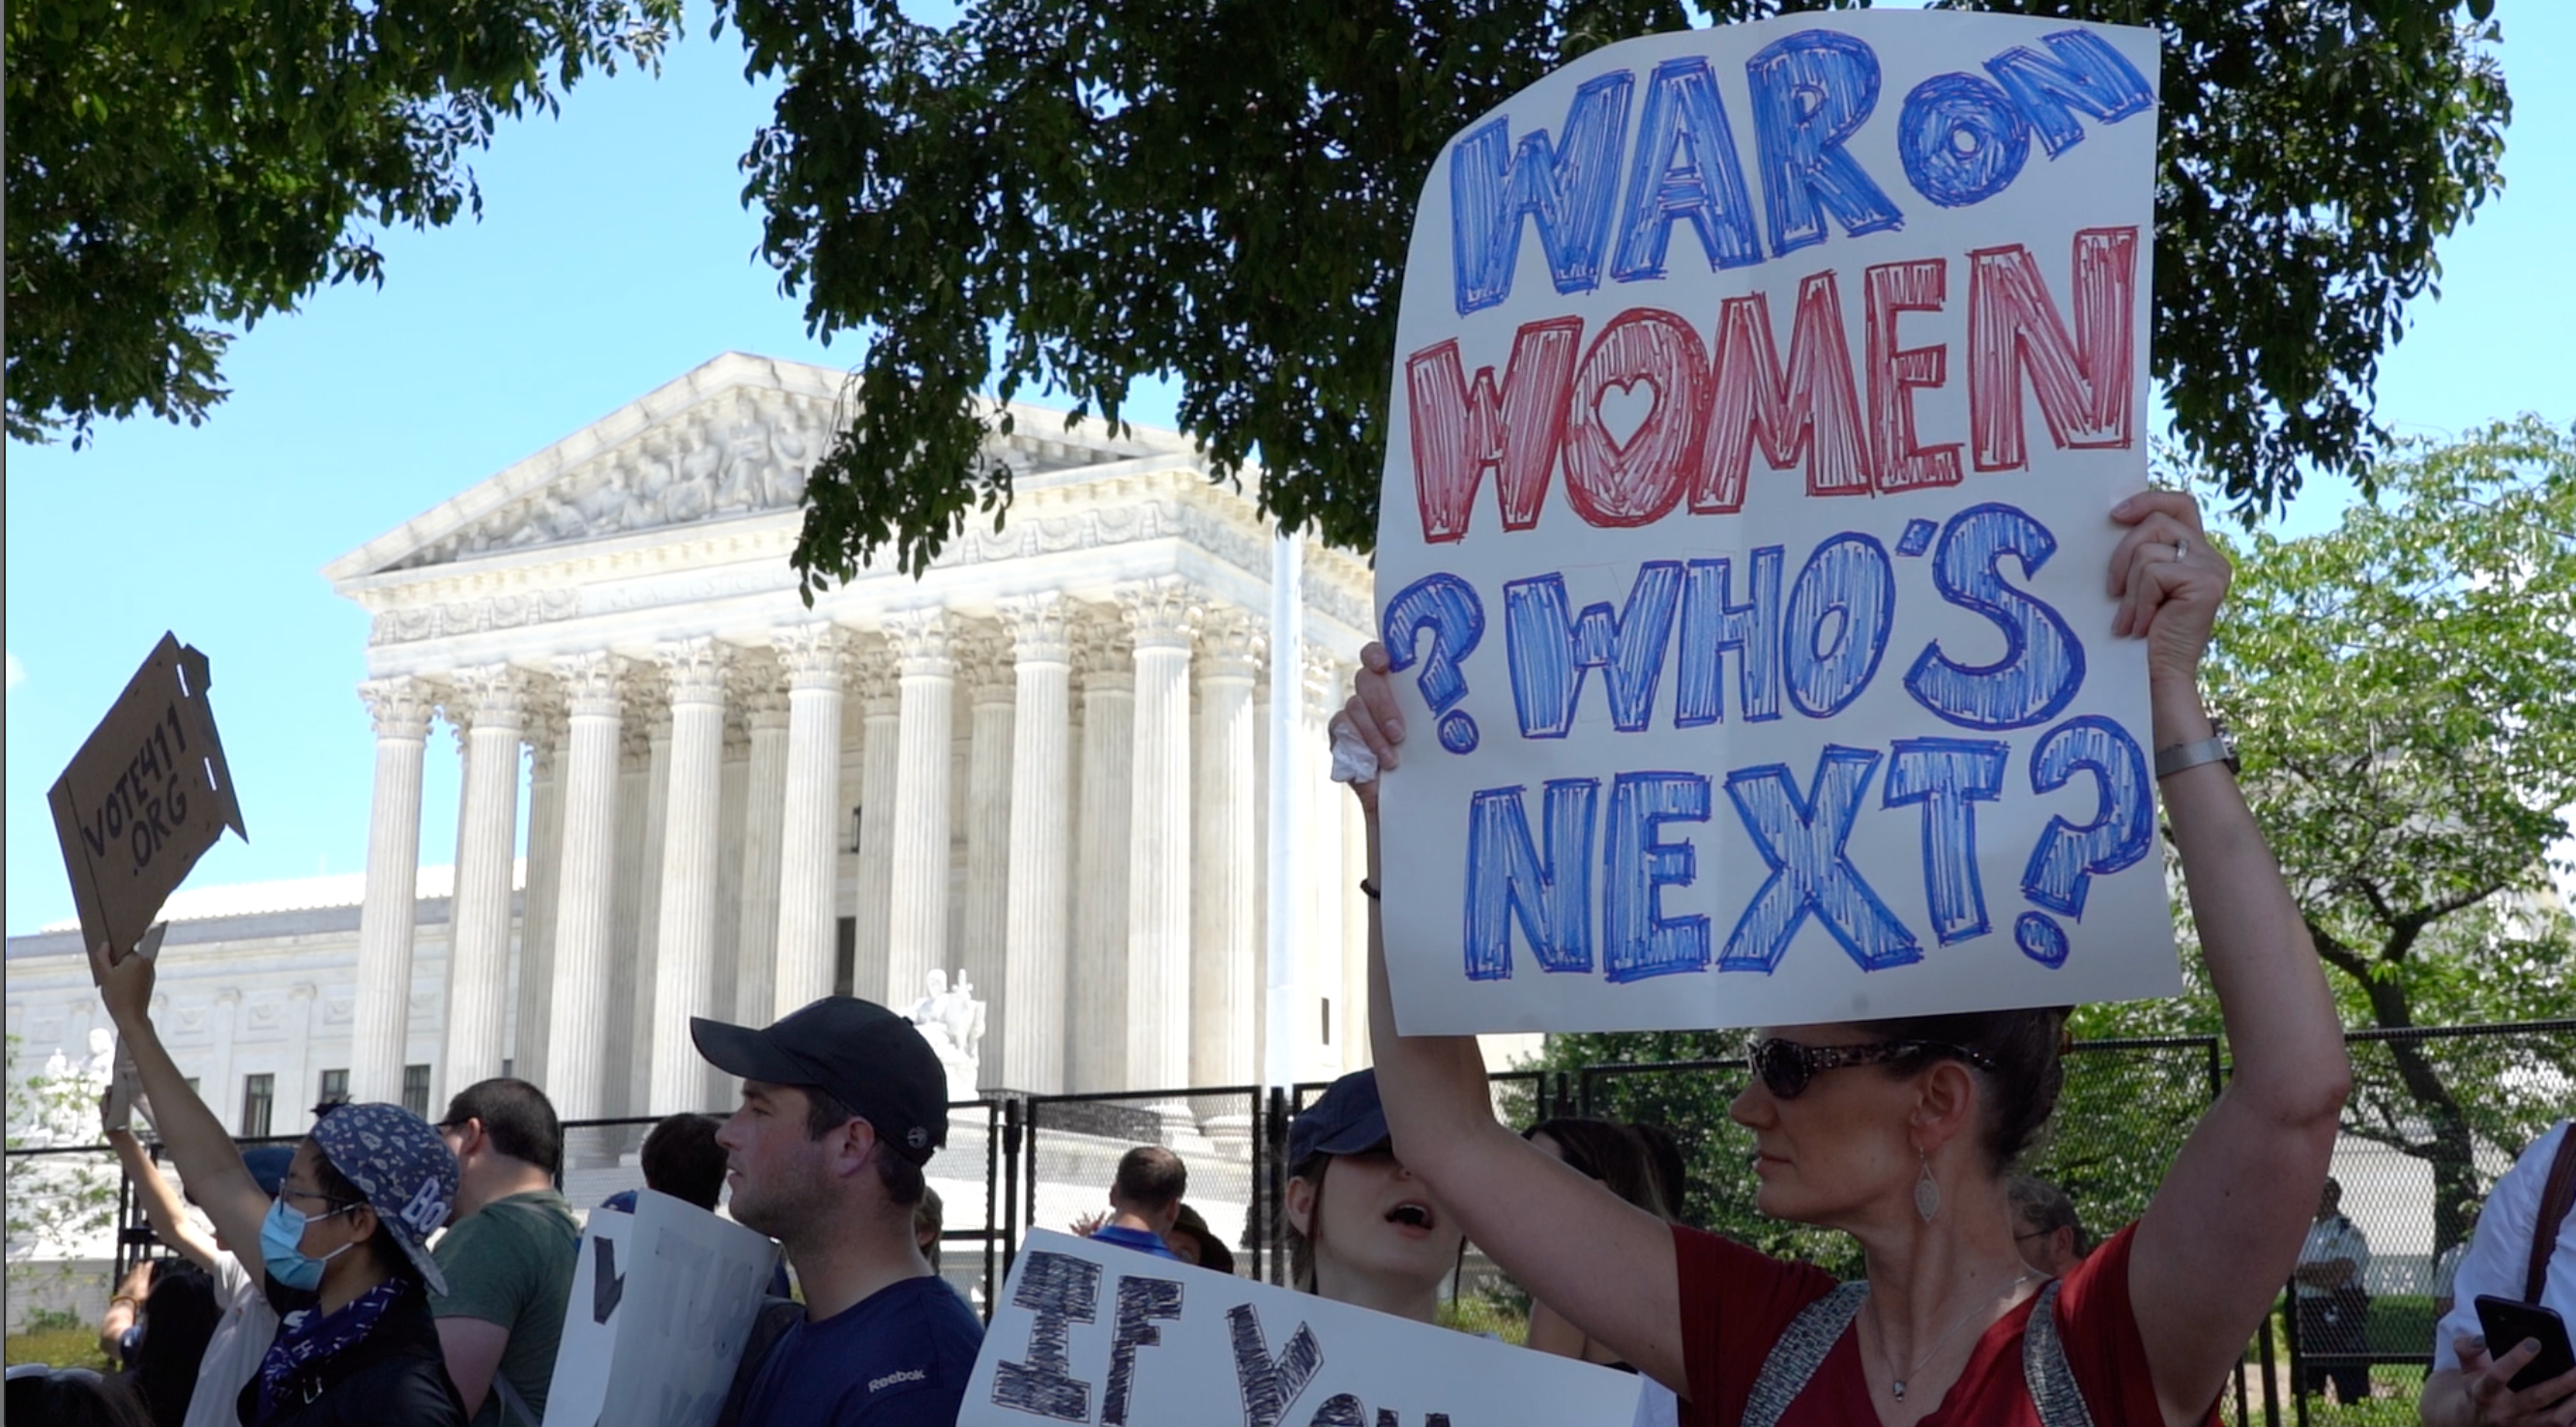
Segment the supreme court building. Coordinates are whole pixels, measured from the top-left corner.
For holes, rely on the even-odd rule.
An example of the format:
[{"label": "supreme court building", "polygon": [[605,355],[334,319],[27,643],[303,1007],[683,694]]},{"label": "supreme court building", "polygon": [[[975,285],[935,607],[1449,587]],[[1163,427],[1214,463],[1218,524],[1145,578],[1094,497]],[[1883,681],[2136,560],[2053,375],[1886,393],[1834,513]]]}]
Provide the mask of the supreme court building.
[{"label": "supreme court building", "polygon": [[[727,353],[350,552],[323,573],[372,616],[365,679],[349,712],[373,720],[372,812],[363,877],[181,891],[161,972],[164,1033],[211,1106],[247,1134],[255,1089],[291,1108],[327,1091],[438,1107],[452,1089],[507,1070],[543,1085],[566,1119],[722,1107],[733,1095],[688,1043],[693,1014],[760,1023],[837,989],[907,1009],[937,972],[966,980],[987,1011],[975,1076],[981,1087],[1050,1092],[1231,1085],[1329,1076],[1366,1061],[1359,825],[1351,798],[1328,780],[1324,730],[1373,621],[1369,570],[1349,552],[1279,540],[1248,492],[1213,482],[1185,439],[1023,408],[987,451],[1016,477],[1006,526],[974,520],[917,579],[884,566],[802,601],[791,563],[806,472],[828,444],[846,377],[834,370]],[[21,1073],[103,1025],[73,927],[9,940],[10,1024],[23,1038]],[[463,761],[456,847],[421,848],[423,761],[449,752]]]}]

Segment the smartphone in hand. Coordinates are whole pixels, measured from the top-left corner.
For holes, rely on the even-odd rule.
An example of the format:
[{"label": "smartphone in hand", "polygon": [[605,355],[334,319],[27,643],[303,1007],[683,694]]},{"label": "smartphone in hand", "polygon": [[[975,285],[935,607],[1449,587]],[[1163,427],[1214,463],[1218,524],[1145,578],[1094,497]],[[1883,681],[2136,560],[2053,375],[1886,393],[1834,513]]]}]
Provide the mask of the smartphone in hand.
[{"label": "smartphone in hand", "polygon": [[2525,1340],[2537,1340],[2542,1347],[2536,1359],[2524,1366],[2508,1384],[2513,1391],[2522,1391],[2576,1369],[2576,1348],[2572,1350],[2568,1330],[2562,1317],[2550,1308],[2494,1295],[2479,1295],[2473,1300],[2492,1357],[2501,1357]]}]

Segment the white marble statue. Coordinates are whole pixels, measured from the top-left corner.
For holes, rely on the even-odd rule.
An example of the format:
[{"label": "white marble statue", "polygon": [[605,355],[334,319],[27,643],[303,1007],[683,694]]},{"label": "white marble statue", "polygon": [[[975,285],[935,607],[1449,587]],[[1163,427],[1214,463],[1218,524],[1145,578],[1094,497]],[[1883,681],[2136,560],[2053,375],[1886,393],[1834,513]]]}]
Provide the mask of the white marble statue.
[{"label": "white marble statue", "polygon": [[905,1013],[925,1037],[948,1072],[951,1100],[976,1099],[978,1057],[986,1020],[984,1004],[972,998],[970,983],[961,971],[956,988],[949,988],[945,971],[933,967],[925,977],[926,993]]}]

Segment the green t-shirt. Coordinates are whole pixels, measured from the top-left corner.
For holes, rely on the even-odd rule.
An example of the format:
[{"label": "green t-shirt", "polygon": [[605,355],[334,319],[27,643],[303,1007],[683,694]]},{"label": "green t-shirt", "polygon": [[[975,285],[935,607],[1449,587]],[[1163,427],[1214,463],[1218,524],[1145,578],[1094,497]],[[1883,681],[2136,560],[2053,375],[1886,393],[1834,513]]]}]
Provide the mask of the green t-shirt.
[{"label": "green t-shirt", "polygon": [[[578,1253],[579,1230],[566,1199],[550,1188],[500,1198],[452,1226],[432,1250],[450,1290],[431,1299],[436,1318],[468,1317],[502,1326],[509,1334],[498,1371],[540,1419],[544,1412]],[[501,1397],[496,1388],[473,1418],[474,1427],[501,1427]],[[507,1427],[522,1427],[514,1418]]]}]

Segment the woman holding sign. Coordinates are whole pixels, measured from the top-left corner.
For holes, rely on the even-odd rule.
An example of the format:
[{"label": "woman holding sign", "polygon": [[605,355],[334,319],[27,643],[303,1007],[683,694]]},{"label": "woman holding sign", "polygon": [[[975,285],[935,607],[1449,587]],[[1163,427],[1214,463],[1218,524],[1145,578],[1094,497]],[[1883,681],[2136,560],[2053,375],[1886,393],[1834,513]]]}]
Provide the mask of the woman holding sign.
[{"label": "woman holding sign", "polygon": [[[1751,1050],[1755,1075],[1731,1109],[1755,1139],[1763,1213],[1852,1233],[1866,1252],[1867,1277],[1856,1284],[1655,1218],[1496,1124],[1474,1040],[1397,1035],[1376,916],[1372,915],[1372,1029],[1387,1118],[1410,1166],[1444,1197],[1467,1233],[1539,1300],[1685,1398],[1682,1421],[1717,1427],[1940,1420],[1947,1424],[2202,1423],[2295,1262],[2323,1179],[2350,1077],[2338,1020],[2302,921],[2233,779],[2198,694],[2197,667],[2232,572],[2203,536],[2195,503],[2178,492],[2142,492],[2111,512],[2126,529],[2107,571],[2116,635],[2146,640],[2156,747],[2170,751],[2162,794],[2237,1073],[2194,1130],[2139,1223],[2113,1237],[2064,1280],[2041,1280],[2018,1256],[2003,1176],[2055,1107],[2064,1012],[2028,1010],[1763,1029]],[[1405,746],[1383,650],[1373,645],[1341,722],[1392,767]],[[1354,787],[1370,822],[1371,895],[1378,893],[1374,781]]]}]

